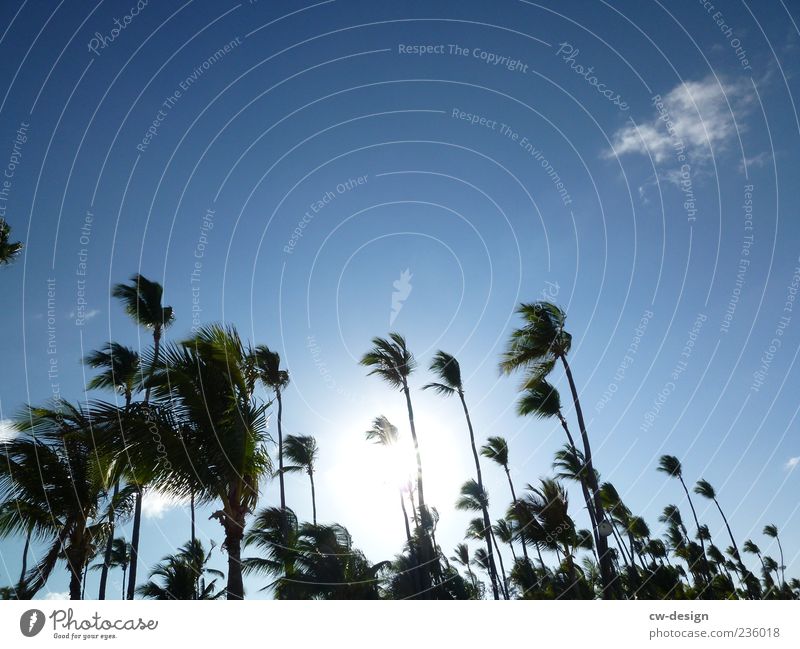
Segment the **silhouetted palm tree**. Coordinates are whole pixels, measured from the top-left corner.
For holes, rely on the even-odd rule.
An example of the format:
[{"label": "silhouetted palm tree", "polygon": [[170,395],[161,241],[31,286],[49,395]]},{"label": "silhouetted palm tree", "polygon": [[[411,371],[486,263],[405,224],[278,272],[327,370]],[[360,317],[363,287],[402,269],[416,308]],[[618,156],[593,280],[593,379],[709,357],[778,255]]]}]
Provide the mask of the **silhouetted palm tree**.
[{"label": "silhouetted palm tree", "polygon": [[[127,418],[129,413],[134,392],[139,388],[141,375],[139,352],[118,343],[112,342],[102,349],[91,352],[84,360],[85,365],[101,371],[92,378],[87,385],[87,389],[112,389],[124,397],[124,409],[119,418],[121,425]],[[112,506],[108,513],[109,528],[100,580],[98,599],[104,601],[115,530],[114,508]],[[113,486],[112,502],[119,494],[119,480]],[[123,432],[120,441],[120,449],[126,445]]]},{"label": "silhouetted palm tree", "polygon": [[[206,600],[217,599],[224,595],[224,591],[217,592],[216,579],[224,579],[224,575],[221,571],[207,567],[213,548],[207,553],[199,540],[194,543],[190,542],[181,547],[177,553],[165,556],[150,573],[150,581],[137,588],[137,593],[145,599],[162,600]],[[154,578],[160,579],[162,583],[155,583]],[[206,576],[214,578],[206,582]]]},{"label": "silhouetted palm tree", "polygon": [[[457,395],[461,403],[468,428],[470,443],[475,465],[477,482],[480,489],[484,491],[484,487],[478,452],[475,441],[474,431],[465,398],[460,365],[455,357],[441,350],[435,354],[429,369],[438,377],[439,381],[430,383],[424,386],[422,390],[433,389],[440,395],[447,396]],[[491,583],[494,597],[497,601],[499,597],[497,582],[497,573],[491,541],[487,536],[487,549]],[[491,528],[491,520],[487,508],[483,506],[482,513],[486,529]]]},{"label": "silhouetted palm tree", "polygon": [[604,597],[611,597],[614,580],[612,559],[608,554],[608,541],[597,527],[605,520],[593,463],[592,453],[578,392],[567,356],[571,348],[572,336],[564,328],[567,314],[552,303],[542,301],[533,303],[522,303],[516,311],[524,320],[523,327],[513,330],[500,365],[501,372],[510,373],[522,369],[528,373],[523,388],[527,390],[538,388],[559,361],[562,365],[570,388],[581,437],[589,487],[593,494],[595,521],[595,542],[600,562]]},{"label": "silhouetted palm tree", "polygon": [[697,483],[694,488],[694,492],[704,497],[713,501],[717,508],[724,522],[734,551],[733,555],[734,559],[737,563],[737,568],[743,578],[746,570],[742,562],[737,544],[727,519],[717,499],[715,490],[711,484],[702,478]]},{"label": "silhouetted palm tree", "polygon": [[126,599],[126,580],[127,572],[130,562],[130,544],[123,538],[112,538],[110,557],[104,559],[103,563],[92,566],[91,570],[100,570],[107,574],[107,569],[121,568],[122,573],[121,599]]},{"label": "silhouetted palm tree", "polygon": [[24,245],[19,242],[13,242],[10,240],[11,234],[11,228],[4,219],[0,218],[0,266],[10,264],[20,253]]},{"label": "silhouetted palm tree", "polygon": [[274,391],[277,403],[278,459],[278,471],[281,507],[286,508],[283,455],[284,451],[282,428],[282,418],[283,408],[282,395],[285,388],[289,385],[290,379],[288,371],[280,368],[281,362],[280,355],[265,345],[259,345],[252,351],[252,361],[258,377],[266,389]]},{"label": "silhouetted palm tree", "polygon": [[769,524],[764,527],[763,534],[776,540],[778,544],[781,562],[780,568],[781,572],[781,580],[782,584],[785,584],[785,573],[784,556],[777,526],[773,524]]},{"label": "silhouetted palm tree", "polygon": [[[682,466],[677,457],[668,455],[662,455],[659,461],[659,465],[657,470],[666,474],[679,480],[683,488],[690,506],[696,525],[698,532],[700,531],[700,525],[693,502],[688,489],[682,475]],[[705,576],[708,584],[711,582],[710,568],[705,553],[705,542],[701,535],[699,539],[701,543],[702,558]]]},{"label": "silhouetted palm tree", "polygon": [[[163,331],[175,321],[172,307],[162,305],[163,288],[159,283],[148,279],[139,273],[131,277],[129,284],[116,284],[112,290],[112,296],[120,300],[127,314],[139,325],[153,332],[153,354],[147,379],[144,399],[145,403],[149,402],[151,388],[149,380],[159,362],[160,348]],[[140,535],[143,489],[144,485],[134,482],[138,490],[135,507],[131,543],[131,560],[128,599],[133,599],[135,593]]]},{"label": "silhouetted palm tree", "polygon": [[314,477],[315,464],[319,452],[315,438],[311,436],[299,436],[289,435],[285,440],[283,446],[283,451],[285,455],[292,464],[283,468],[283,472],[305,471],[309,477],[311,488],[313,520],[313,524],[317,525],[317,516]]}]

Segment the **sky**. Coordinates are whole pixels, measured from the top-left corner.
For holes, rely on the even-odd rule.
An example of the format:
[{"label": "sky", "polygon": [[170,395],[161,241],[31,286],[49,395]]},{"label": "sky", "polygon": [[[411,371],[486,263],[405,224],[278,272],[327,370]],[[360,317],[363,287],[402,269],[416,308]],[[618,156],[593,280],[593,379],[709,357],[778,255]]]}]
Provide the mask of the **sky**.
[{"label": "sky", "polygon": [[[319,520],[344,524],[372,562],[398,553],[405,538],[391,462],[363,438],[372,418],[384,413],[408,437],[404,399],[357,364],[373,337],[401,331],[420,364],[411,381],[429,502],[441,513],[437,539],[448,553],[463,537],[470,515],[453,509],[460,485],[475,472],[459,402],[422,391],[431,358],[439,348],[458,356],[478,442],[500,434],[508,440],[516,490],[552,473],[552,455],[565,441],[558,423],[515,416],[519,379],[499,375],[498,362],[521,302],[548,299],[564,307],[574,339],[570,355],[599,472],[616,486],[627,506],[660,533],[659,514],[668,502],[689,510],[679,483],[655,471],[661,453],[677,455],[690,484],[703,477],[714,485],[739,543],[750,537],[775,558],[778,550],[760,531],[769,522],[780,528],[788,575],[800,573],[798,394],[800,223],[797,218],[800,126],[796,105],[800,8],[797,2],[485,1],[162,2],[3,3],[0,9],[0,167],[0,212],[26,246],[22,257],[0,272],[5,307],[0,314],[0,436],[10,437],[9,422],[26,403],[40,404],[55,396],[77,401],[114,395],[84,391],[90,374],[79,359],[111,339],[144,350],[150,341],[110,296],[111,287],[138,272],[162,283],[177,320],[165,338],[181,341],[200,323],[233,322],[246,339],[278,350],[293,379],[284,401],[284,430],[316,436],[320,447],[317,486]],[[189,509],[152,492],[144,499],[140,576],[189,538]],[[503,472],[485,461],[483,471],[495,519],[503,514],[510,497]],[[0,539],[0,584],[17,580],[23,541]],[[306,475],[287,475],[287,500],[303,519],[311,518]],[[721,547],[729,545],[714,503],[701,501],[697,512]],[[207,509],[198,515],[200,539],[221,543],[224,534]],[[59,568],[39,597],[59,598],[67,591],[67,571]],[[589,527],[578,490],[570,488],[570,509],[581,527]],[[261,505],[278,503],[277,481],[263,484]],[[245,584],[250,597],[263,597],[264,578],[250,577]],[[98,573],[92,573],[86,595],[96,592]]]}]

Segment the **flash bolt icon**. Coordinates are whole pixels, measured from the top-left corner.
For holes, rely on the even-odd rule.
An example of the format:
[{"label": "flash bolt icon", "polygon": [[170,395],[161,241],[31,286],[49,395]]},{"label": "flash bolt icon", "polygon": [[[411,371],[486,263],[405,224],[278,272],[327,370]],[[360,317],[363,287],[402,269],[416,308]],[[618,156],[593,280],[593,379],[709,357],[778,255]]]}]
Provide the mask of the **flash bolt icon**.
[{"label": "flash bolt icon", "polygon": [[41,631],[45,623],[45,616],[43,612],[37,609],[32,609],[23,613],[20,619],[20,630],[23,635],[27,637],[34,637]]}]

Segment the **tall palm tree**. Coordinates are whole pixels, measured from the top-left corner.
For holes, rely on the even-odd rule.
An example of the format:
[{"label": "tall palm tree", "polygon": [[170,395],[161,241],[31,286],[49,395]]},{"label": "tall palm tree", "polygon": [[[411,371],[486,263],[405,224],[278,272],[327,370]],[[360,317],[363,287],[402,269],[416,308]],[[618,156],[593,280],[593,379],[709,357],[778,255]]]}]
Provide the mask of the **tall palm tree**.
[{"label": "tall palm tree", "polygon": [[284,476],[284,449],[282,429],[282,393],[289,384],[290,378],[287,370],[280,369],[281,361],[279,353],[271,350],[265,345],[260,345],[255,347],[252,353],[253,362],[257,376],[267,390],[273,390],[277,402],[278,460],[278,471],[281,509],[286,507]]},{"label": "tall palm tree", "polygon": [[[70,599],[81,599],[84,570],[99,543],[103,541],[108,531],[103,505],[110,486],[116,478],[112,464],[103,454],[98,453],[92,439],[93,421],[90,411],[59,400],[52,408],[30,408],[14,423],[22,435],[3,444],[0,453],[0,536],[31,530],[34,538],[48,542],[49,547],[40,562],[30,570],[26,578],[26,589],[32,596],[44,586],[59,559],[65,558],[70,575]],[[116,516],[130,510],[131,490],[123,490],[114,503]]]},{"label": "tall palm tree", "polygon": [[[140,358],[138,352],[119,343],[111,342],[106,347],[92,352],[86,356],[83,362],[91,368],[102,370],[92,378],[87,385],[87,389],[111,389],[121,394],[124,399],[124,410],[120,418],[120,423],[127,419],[131,406],[133,395],[140,384]],[[114,508],[110,507],[108,515],[109,531],[104,553],[104,560],[100,580],[98,599],[104,601],[106,592],[108,573],[110,565],[115,528]],[[112,500],[116,498],[119,492],[119,480],[114,484]]]},{"label": "tall palm tree", "polygon": [[[215,580],[225,578],[221,571],[207,567],[214,545],[207,553],[201,542],[196,540],[194,543],[190,542],[181,547],[176,554],[165,556],[150,573],[150,581],[136,589],[144,599],[165,600],[204,600],[217,599],[223,595],[224,591],[217,592]],[[160,584],[152,580],[156,577],[162,579]],[[206,582],[206,576],[214,578]]]},{"label": "tall palm tree", "polygon": [[91,567],[92,570],[100,570],[107,573],[107,569],[121,568],[122,572],[121,600],[126,598],[126,580],[127,572],[130,562],[130,545],[124,538],[118,537],[112,540],[112,549],[109,559],[104,558],[103,563],[97,564]]},{"label": "tall palm tree", "polygon": [[153,485],[177,496],[187,498],[193,493],[199,503],[220,502],[221,507],[210,516],[222,525],[225,535],[224,548],[228,554],[227,597],[234,600],[243,599],[241,548],[247,515],[254,510],[258,500],[260,480],[271,473],[271,464],[267,450],[266,406],[254,397],[250,358],[236,330],[232,326],[210,325],[199,329],[191,339],[165,347],[164,362],[153,378],[154,393],[161,403],[170,404],[178,417],[194,430],[193,447],[187,452],[178,426],[164,426],[161,436],[166,456],[154,467]]},{"label": "tall palm tree", "polygon": [[408,348],[405,339],[398,333],[389,333],[389,340],[378,337],[372,339],[373,348],[363,355],[360,364],[371,369],[368,375],[377,375],[392,387],[401,390],[405,396],[411,433],[416,455],[417,469],[417,487],[419,507],[423,511],[426,506],[424,495],[422,462],[414,419],[413,409],[408,382],[409,377],[416,367],[416,362],[413,355]]},{"label": "tall palm tree", "polygon": [[283,472],[305,471],[309,477],[311,488],[313,520],[313,524],[317,525],[317,516],[314,477],[314,470],[319,451],[315,438],[312,436],[302,436],[288,435],[283,444],[283,452],[288,459],[292,464],[283,468]]},{"label": "tall palm tree", "polygon": [[[159,283],[148,279],[139,273],[131,277],[129,284],[116,284],[112,290],[112,296],[120,300],[127,314],[139,325],[152,331],[154,345],[152,358],[146,382],[144,401],[148,404],[151,390],[150,379],[159,362],[161,340],[164,330],[174,322],[174,315],[172,307],[162,305],[163,287]],[[128,599],[133,599],[135,592],[139,549],[143,491],[143,484],[137,484],[138,491],[136,500],[131,541],[131,560]]]},{"label": "tall palm tree", "polygon": [[[388,449],[393,448],[398,439],[398,429],[384,415],[380,415],[373,420],[371,428],[365,431],[365,437],[367,441],[371,441]],[[404,489],[398,488],[406,535],[409,546],[412,542],[412,537],[409,525],[409,521],[405,505]]]},{"label": "tall palm tree", "polygon": [[595,541],[600,563],[604,597],[611,597],[614,583],[613,563],[609,551],[607,538],[600,533],[599,526],[604,520],[604,514],[599,494],[599,489],[593,464],[592,451],[577,389],[567,355],[571,349],[572,335],[565,330],[566,313],[552,303],[542,301],[533,303],[522,303],[516,311],[524,320],[523,326],[513,331],[500,365],[501,371],[507,374],[520,370],[526,370],[527,374],[523,389],[528,390],[538,387],[560,361],[563,368],[570,388],[581,437],[589,487],[593,494],[595,517]]},{"label": "tall palm tree", "polygon": [[694,492],[704,497],[713,501],[717,508],[725,524],[734,552],[733,556],[737,564],[737,568],[743,576],[746,569],[743,565],[737,544],[727,519],[717,499],[717,495],[713,486],[707,480],[701,479],[695,484]]},{"label": "tall palm tree", "polygon": [[[442,396],[458,396],[462,406],[468,429],[471,448],[474,460],[478,486],[482,492],[484,487],[478,452],[476,445],[473,427],[464,394],[460,365],[455,357],[441,350],[435,354],[429,369],[438,377],[439,381],[430,383],[424,386],[423,390],[432,389]],[[491,582],[495,600],[500,600],[497,582],[497,573],[491,541],[487,536],[487,550]],[[491,528],[491,521],[487,507],[482,507],[482,513],[486,529]]]},{"label": "tall palm tree", "polygon": [[472,586],[476,593],[478,592],[478,586],[477,579],[471,568],[471,564],[468,545],[464,543],[460,543],[455,546],[454,555],[450,557],[451,561],[464,567],[467,571]]},{"label": "tall palm tree", "polygon": [[[657,470],[679,480],[683,488],[689,503],[698,532],[699,533],[701,528],[691,496],[682,475],[682,466],[680,461],[677,457],[669,455],[662,455],[659,461],[659,465]],[[701,544],[703,568],[708,585],[711,581],[710,569],[705,552],[705,541],[701,535],[698,536]]]},{"label": "tall palm tree", "polygon": [[4,219],[0,218],[0,266],[10,264],[20,253],[24,245],[19,242],[13,242],[10,240],[11,234],[11,228]]},{"label": "tall palm tree", "polygon": [[781,564],[780,566],[781,574],[781,581],[785,586],[785,573],[784,556],[777,526],[773,524],[769,524],[764,527],[763,534],[777,541],[779,548]]}]

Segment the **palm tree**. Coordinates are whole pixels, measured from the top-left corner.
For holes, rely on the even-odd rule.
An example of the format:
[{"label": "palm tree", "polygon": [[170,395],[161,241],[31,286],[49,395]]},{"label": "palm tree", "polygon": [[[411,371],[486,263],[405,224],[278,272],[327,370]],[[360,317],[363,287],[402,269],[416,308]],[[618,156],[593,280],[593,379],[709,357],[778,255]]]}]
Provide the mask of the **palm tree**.
[{"label": "palm tree", "polygon": [[20,253],[23,247],[23,243],[10,241],[11,229],[7,222],[0,217],[0,266],[10,264]]},{"label": "palm tree", "polygon": [[399,333],[389,333],[389,340],[377,337],[372,340],[373,348],[362,356],[360,364],[371,369],[368,375],[377,375],[392,387],[401,390],[405,396],[411,433],[416,455],[417,469],[417,486],[419,506],[421,510],[425,510],[422,463],[414,420],[414,416],[408,383],[408,378],[416,367],[416,362],[413,355],[408,349],[405,339]]},{"label": "palm tree", "polygon": [[[677,457],[668,455],[662,455],[659,461],[659,465],[657,470],[666,474],[679,480],[683,488],[689,503],[698,532],[699,533],[701,527],[696,512],[695,508],[688,489],[683,478],[681,463]],[[699,538],[701,544],[702,558],[707,584],[711,583],[710,569],[705,552],[705,542],[701,534]]]},{"label": "palm tree", "polygon": [[781,571],[781,581],[785,586],[785,573],[784,556],[777,526],[773,524],[769,524],[764,527],[763,534],[771,538],[775,539],[778,543],[781,561],[780,569]]},{"label": "palm tree", "polygon": [[108,569],[120,568],[122,572],[121,600],[126,598],[126,578],[127,572],[130,562],[130,544],[123,538],[118,537],[112,539],[111,545],[112,549],[109,557],[104,559],[103,563],[92,566],[91,570],[101,570],[107,574]]},{"label": "palm tree", "polygon": [[318,447],[314,436],[299,436],[289,435],[284,442],[283,447],[283,452],[288,459],[293,465],[283,467],[283,472],[305,471],[309,476],[311,488],[313,520],[313,525],[317,524],[316,506],[314,476],[314,466],[318,456]]},{"label": "palm tree", "polygon": [[471,564],[468,545],[464,543],[458,543],[454,550],[454,555],[450,557],[450,560],[464,567],[467,571],[472,586],[476,593],[478,592],[478,583],[475,575],[471,568]]},{"label": "palm tree", "polygon": [[[470,443],[475,465],[478,486],[483,492],[484,488],[478,452],[475,442],[474,432],[468,408],[465,399],[459,361],[453,356],[441,350],[435,354],[429,369],[439,378],[439,382],[433,382],[424,386],[422,390],[433,389],[440,395],[447,396],[458,395],[463,409],[469,433]],[[487,549],[491,583],[495,600],[500,600],[497,583],[497,574],[491,542],[487,535]],[[482,513],[486,529],[491,528],[491,520],[487,508],[483,507]]]},{"label": "palm tree", "polygon": [[224,548],[228,555],[227,598],[236,600],[243,599],[241,548],[247,515],[254,510],[258,500],[260,480],[271,473],[271,464],[266,445],[269,440],[266,430],[265,405],[253,397],[252,364],[238,333],[232,326],[210,325],[199,329],[194,336],[178,345],[169,345],[164,352],[164,362],[154,377],[153,389],[160,402],[171,405],[183,422],[193,430],[193,446],[188,453],[180,433],[181,426],[164,426],[160,434],[166,455],[154,468],[153,485],[177,496],[188,498],[192,493],[200,503],[218,500],[222,506],[210,516],[222,525],[225,535]]},{"label": "palm tree", "polygon": [[745,568],[742,563],[741,557],[739,553],[739,550],[727,519],[717,499],[715,490],[711,484],[702,478],[697,483],[694,488],[694,492],[704,497],[713,501],[717,508],[723,520],[730,538],[734,552],[733,556],[737,563],[737,571],[738,569],[744,577]]},{"label": "palm tree", "polygon": [[[163,288],[159,283],[148,279],[139,273],[131,277],[129,284],[116,284],[112,290],[112,296],[120,300],[127,314],[139,325],[153,331],[153,353],[146,385],[144,400],[148,404],[151,390],[150,379],[159,362],[160,346],[163,330],[174,322],[173,308],[162,304]],[[137,493],[132,532],[130,578],[128,590],[128,599],[134,598],[137,572],[142,508],[143,484],[137,484]]]},{"label": "palm tree", "polygon": [[[98,543],[103,541],[108,531],[102,505],[111,483],[116,480],[113,463],[97,450],[92,440],[93,421],[91,411],[58,400],[53,408],[29,408],[14,424],[23,435],[3,444],[0,453],[0,536],[31,530],[33,538],[49,542],[49,547],[39,564],[30,570],[25,580],[26,590],[32,595],[43,587],[59,559],[65,558],[70,575],[70,599],[81,599],[84,570]],[[122,491],[113,504],[116,515],[124,514],[130,509],[131,489]]]},{"label": "palm tree", "polygon": [[[93,377],[87,385],[87,389],[113,389],[124,397],[124,411],[119,420],[127,419],[130,410],[133,394],[140,384],[140,360],[138,352],[118,343],[110,342],[105,348],[91,352],[83,361],[91,368],[103,370]],[[114,539],[115,523],[112,506],[109,511],[109,528],[100,581],[98,599],[104,601]],[[116,498],[119,492],[119,480],[114,484],[112,500]]]},{"label": "palm tree", "polygon": [[[205,600],[218,599],[225,591],[216,592],[216,579],[224,579],[224,574],[218,570],[207,567],[214,545],[207,554],[200,541],[196,540],[194,543],[190,542],[181,547],[176,554],[164,557],[160,563],[156,564],[150,575],[150,581],[136,589],[144,599],[163,600]],[[154,576],[160,578],[163,583],[159,584],[153,581]],[[206,583],[206,575],[215,578]]]},{"label": "palm tree", "polygon": [[252,359],[258,378],[266,389],[274,391],[277,402],[278,462],[278,471],[281,508],[286,509],[283,456],[284,452],[282,429],[282,392],[289,385],[290,379],[288,371],[280,369],[281,360],[279,354],[265,345],[259,345],[252,351]]},{"label": "palm tree", "polygon": [[590,444],[578,392],[567,356],[571,348],[572,336],[564,329],[566,317],[565,312],[553,304],[543,301],[532,303],[522,303],[516,312],[523,317],[524,325],[512,332],[500,365],[501,371],[507,374],[524,369],[527,375],[523,388],[528,390],[537,388],[560,360],[569,384],[582,441],[589,485],[594,497],[595,525],[594,535],[600,563],[604,597],[611,597],[614,580],[612,559],[608,552],[607,538],[599,532],[599,525],[604,521],[604,517]]}]

